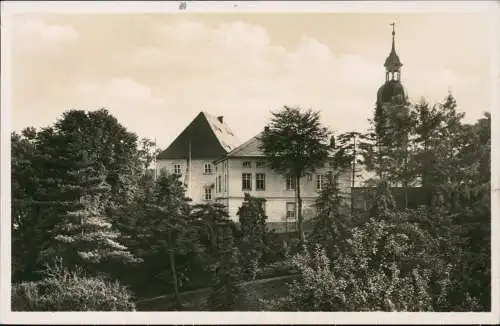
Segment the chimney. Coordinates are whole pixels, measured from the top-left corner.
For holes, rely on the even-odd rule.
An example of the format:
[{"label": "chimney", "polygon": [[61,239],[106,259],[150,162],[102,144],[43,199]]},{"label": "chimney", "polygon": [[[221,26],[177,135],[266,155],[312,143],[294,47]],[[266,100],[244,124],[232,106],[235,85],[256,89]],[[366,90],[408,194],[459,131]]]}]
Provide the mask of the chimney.
[{"label": "chimney", "polygon": [[223,123],[223,116],[218,116],[217,118],[220,123]]}]

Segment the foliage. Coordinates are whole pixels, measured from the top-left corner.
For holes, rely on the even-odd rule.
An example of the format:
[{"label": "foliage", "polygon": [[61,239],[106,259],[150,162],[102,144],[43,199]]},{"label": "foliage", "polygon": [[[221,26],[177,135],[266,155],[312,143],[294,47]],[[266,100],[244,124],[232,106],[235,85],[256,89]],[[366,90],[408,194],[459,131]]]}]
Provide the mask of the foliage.
[{"label": "foliage", "polygon": [[295,185],[296,207],[299,237],[301,242],[305,240],[304,236],[302,210],[302,202],[300,188],[300,180],[307,173],[312,172],[317,168],[321,167],[328,158],[330,153],[331,146],[328,142],[330,133],[328,129],[322,126],[319,113],[310,110],[303,112],[298,108],[292,108],[285,106],[283,110],[273,113],[273,117],[269,124],[265,127],[260,137],[261,143],[261,149],[266,157],[271,168],[284,176],[290,176],[294,178]]},{"label": "foliage", "polygon": [[122,286],[117,282],[112,282],[101,277],[87,277],[79,268],[73,271],[69,271],[64,268],[61,260],[57,260],[53,265],[48,265],[44,273],[44,277],[41,281],[35,282],[25,282],[13,284],[12,289],[12,311],[131,311],[135,310],[135,306],[132,300],[132,297],[128,289]]},{"label": "foliage", "polygon": [[241,274],[240,265],[238,259],[239,254],[237,248],[234,247],[233,240],[234,242],[233,230],[230,223],[226,223],[218,230],[221,237],[220,245],[217,256],[218,259],[211,291],[208,300],[208,304],[211,310],[222,311],[233,310],[238,303],[239,298],[241,294],[241,290],[238,284]]},{"label": "foliage", "polygon": [[69,266],[87,266],[91,264],[98,264],[108,260],[116,260],[127,263],[137,261],[124,246],[116,241],[119,234],[103,216],[104,209],[102,200],[109,188],[104,181],[103,174],[95,164],[88,161],[84,151],[83,156],[65,163],[66,175],[64,179],[68,183],[58,184],[58,190],[47,194],[46,200],[57,200],[68,212],[60,214],[60,220],[51,231],[52,240],[50,245],[39,254],[42,261],[49,261],[57,257],[62,257],[64,262]]},{"label": "foliage", "polygon": [[[74,198],[67,201],[61,197],[61,188],[65,186],[68,197],[72,191],[68,185],[77,185],[74,172],[92,167],[109,189],[101,193],[100,206],[105,209],[100,216],[107,216],[108,222],[115,224],[113,210],[128,203],[137,191],[137,184],[144,173],[141,163],[143,153],[138,150],[136,135],[127,131],[106,109],[92,112],[87,112],[80,110],[69,110],[51,126],[37,131],[33,128],[27,128],[20,134],[13,133],[11,137],[12,143],[12,177],[13,181],[12,196],[13,208],[12,212],[13,276],[15,280],[29,280],[37,278],[36,271],[41,267],[37,259],[42,251],[49,250],[53,243],[51,234],[56,227],[60,227],[63,218],[67,217],[67,213],[75,210]],[[90,165],[77,167],[80,163]]]},{"label": "foliage", "polygon": [[320,244],[325,249],[330,258],[336,257],[339,253],[343,251],[342,247],[344,246],[350,229],[353,225],[353,221],[352,217],[348,212],[348,208],[336,182],[336,176],[328,176],[327,182],[317,198],[315,203],[316,211],[316,215],[313,219],[313,230],[309,239],[310,243]]},{"label": "foliage", "polygon": [[263,254],[265,243],[265,235],[266,227],[265,223],[267,218],[264,211],[263,206],[264,199],[251,197],[249,194],[245,194],[244,202],[237,212],[239,219],[242,237],[241,236],[239,248],[241,263],[243,270],[245,279],[251,280],[255,279],[258,267]]}]

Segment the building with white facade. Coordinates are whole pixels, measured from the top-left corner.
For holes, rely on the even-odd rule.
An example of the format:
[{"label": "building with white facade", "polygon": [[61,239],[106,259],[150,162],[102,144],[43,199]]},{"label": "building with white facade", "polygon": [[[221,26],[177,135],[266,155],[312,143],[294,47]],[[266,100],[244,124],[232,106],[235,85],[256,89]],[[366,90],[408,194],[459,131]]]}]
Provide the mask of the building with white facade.
[{"label": "building with white facade", "polygon": [[157,158],[156,169],[161,170],[165,169],[169,173],[178,175],[184,183],[186,187],[188,197],[192,199],[193,204],[208,202],[214,201],[215,179],[215,170],[214,161],[223,157],[240,143],[229,127],[223,120],[223,116],[215,117],[205,112],[200,112],[194,119],[165,150],[160,153]]},{"label": "building with white facade", "polygon": [[[215,161],[215,200],[227,207],[230,217],[237,221],[237,211],[243,203],[245,192],[253,196],[265,199],[265,210],[270,226],[280,231],[293,231],[296,227],[295,190],[295,178],[283,176],[271,169],[266,162],[263,152],[259,149],[260,145],[259,134],[228,153],[225,157]],[[323,168],[319,169],[314,173],[302,178],[300,186],[303,203],[303,215],[305,220],[312,218],[315,213],[314,202],[327,180],[327,174],[334,172],[327,162]],[[339,175],[338,181],[341,191],[350,194],[350,173],[348,171]]]}]

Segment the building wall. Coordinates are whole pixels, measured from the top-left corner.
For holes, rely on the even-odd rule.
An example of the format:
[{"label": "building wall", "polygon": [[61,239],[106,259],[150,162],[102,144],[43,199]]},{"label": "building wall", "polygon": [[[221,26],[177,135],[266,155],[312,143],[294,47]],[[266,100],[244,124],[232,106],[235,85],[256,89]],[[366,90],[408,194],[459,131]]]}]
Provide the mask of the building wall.
[{"label": "building wall", "polygon": [[[269,222],[292,222],[295,218],[286,218],[286,203],[295,201],[295,190],[287,190],[286,183],[286,179],[268,167],[256,167],[257,161],[262,161],[262,158],[233,158],[229,157],[217,164],[217,174],[222,182],[221,187],[216,186],[215,196],[219,202],[227,206],[229,215],[233,220],[238,221],[237,212],[243,201],[245,193],[266,199],[266,212]],[[317,185],[317,174],[325,174],[332,170],[327,167],[317,170],[317,173],[311,176],[302,178],[300,183],[301,189],[301,196],[303,200],[303,212],[305,219],[314,217],[314,209],[313,204],[318,194]],[[345,173],[340,176],[339,181],[339,185],[342,191],[348,195],[350,192],[350,173]],[[242,173],[250,173],[252,176],[252,190],[242,190]],[[265,190],[256,190],[256,173],[264,173],[266,179],[265,186]],[[251,167],[243,167],[243,161],[250,161]]]},{"label": "building wall", "polygon": [[[157,163],[157,170],[166,169],[167,173],[174,173],[174,168],[175,164],[181,164],[181,180],[186,184],[187,188],[186,195],[192,199],[192,204],[205,203],[207,202],[204,197],[205,187],[214,187],[215,185],[215,167],[213,164],[213,159],[193,160],[191,162],[191,179],[187,175],[187,168],[188,162],[184,159],[173,159],[169,160],[159,160]],[[205,173],[204,164],[208,163],[212,164],[212,173],[210,174]],[[215,200],[215,189],[212,188],[212,200]],[[190,180],[192,184],[188,184]]]}]

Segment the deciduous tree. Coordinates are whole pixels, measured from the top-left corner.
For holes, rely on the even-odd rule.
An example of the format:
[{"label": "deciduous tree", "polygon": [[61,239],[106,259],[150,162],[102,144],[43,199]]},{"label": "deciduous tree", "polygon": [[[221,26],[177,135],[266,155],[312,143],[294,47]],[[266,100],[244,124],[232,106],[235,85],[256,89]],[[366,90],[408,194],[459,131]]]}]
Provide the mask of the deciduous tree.
[{"label": "deciduous tree", "polygon": [[303,112],[298,108],[285,107],[280,111],[273,113],[273,118],[265,128],[260,137],[261,143],[261,149],[266,157],[271,168],[284,176],[289,176],[293,177],[295,186],[296,208],[296,214],[298,222],[298,226],[299,238],[301,242],[305,241],[303,225],[302,204],[300,184],[300,179],[308,173],[314,172],[318,168],[324,165],[331,152],[331,147],[329,143],[330,131],[321,124],[319,112],[314,112],[310,110]]}]

